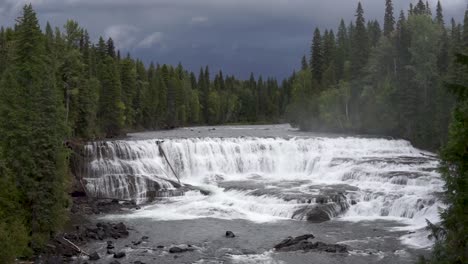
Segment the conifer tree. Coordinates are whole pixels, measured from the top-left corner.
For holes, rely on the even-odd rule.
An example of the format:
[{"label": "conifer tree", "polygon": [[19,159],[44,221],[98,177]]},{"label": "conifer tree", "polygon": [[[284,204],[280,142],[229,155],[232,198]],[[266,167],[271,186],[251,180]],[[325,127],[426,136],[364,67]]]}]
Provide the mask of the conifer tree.
[{"label": "conifer tree", "polygon": [[309,65],[310,65],[313,76],[313,77],[316,81],[320,83],[322,77],[323,69],[323,63],[322,42],[322,37],[319,29],[317,27],[314,32],[314,34],[311,49],[311,61]]},{"label": "conifer tree", "polygon": [[444,27],[445,24],[443,15],[443,11],[442,6],[440,0],[439,0],[437,4],[436,15],[436,19],[435,17],[436,23],[437,23],[443,27]]},{"label": "conifer tree", "polygon": [[121,86],[118,69],[117,65],[113,58],[106,54],[106,57],[102,63],[100,75],[101,89],[99,100],[99,121],[103,133],[108,137],[114,137],[120,135],[125,121],[124,116],[125,106],[121,100]]},{"label": "conifer tree", "polygon": [[55,85],[54,72],[47,64],[44,39],[35,13],[30,4],[23,7],[23,15],[17,20],[16,31],[16,45],[13,56],[13,60],[5,75],[0,86],[0,132],[2,136],[0,143],[1,155],[4,159],[5,168],[14,176],[15,182],[18,187],[18,201],[24,209],[25,226],[29,235],[31,249],[40,250],[45,244],[52,234],[60,229],[64,222],[65,213],[66,161],[66,153],[63,147],[63,140],[66,134],[63,104],[58,90]]},{"label": "conifer tree", "polygon": [[364,11],[360,2],[359,2],[356,13],[356,17],[355,28],[352,39],[353,39],[352,61],[353,67],[353,74],[355,77],[359,75],[363,69],[367,62],[369,54],[369,40],[364,17]]},{"label": "conifer tree", "polygon": [[306,55],[303,55],[301,62],[301,69],[303,70],[307,70],[309,66],[308,65]]},{"label": "conifer tree", "polygon": [[389,37],[394,30],[395,26],[394,10],[392,0],[386,0],[386,6],[384,20],[384,36]]}]

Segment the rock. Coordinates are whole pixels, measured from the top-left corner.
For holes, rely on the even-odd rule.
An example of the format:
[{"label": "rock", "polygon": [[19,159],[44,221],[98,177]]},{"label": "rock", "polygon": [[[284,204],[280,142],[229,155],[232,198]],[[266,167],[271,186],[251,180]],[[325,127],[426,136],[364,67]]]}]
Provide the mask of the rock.
[{"label": "rock", "polygon": [[120,262],[116,260],[114,260],[109,263],[110,264],[120,264]]},{"label": "rock", "polygon": [[147,240],[150,238],[147,236],[142,236],[141,240]]},{"label": "rock", "polygon": [[115,231],[119,232],[118,233],[118,234],[126,236],[130,235],[129,234],[129,233],[126,226],[122,222],[118,224],[113,227]]},{"label": "rock", "polygon": [[312,234],[307,234],[305,235],[299,236],[295,238],[291,237],[289,237],[284,240],[278,244],[273,247],[277,250],[292,246],[308,240],[308,239],[312,239],[316,237]]},{"label": "rock", "polygon": [[119,252],[114,254],[114,258],[122,258],[126,256],[126,253],[124,252]]},{"label": "rock", "polygon": [[108,255],[112,255],[115,254],[115,251],[111,249],[107,249],[107,253]]},{"label": "rock", "polygon": [[165,247],[161,245],[158,245],[157,248],[159,249],[163,249]]},{"label": "rock", "polygon": [[99,254],[96,252],[92,253],[89,257],[89,260],[94,261],[99,260],[100,258]]},{"label": "rock", "polygon": [[171,254],[178,253],[182,253],[190,251],[194,251],[196,249],[191,246],[174,246],[169,249],[169,253],[173,253]]},{"label": "rock", "polygon": [[142,240],[138,240],[140,241],[132,241],[132,244],[135,246],[140,245],[142,242]]},{"label": "rock", "polygon": [[347,246],[339,244],[329,244],[321,242],[312,242],[308,240],[315,237],[311,234],[306,235],[300,236],[295,238],[289,237],[278,244],[274,246],[275,250],[288,252],[291,251],[297,251],[302,250],[306,251],[313,250],[325,252],[336,253],[344,253],[348,252]]},{"label": "rock", "polygon": [[145,263],[140,261],[137,261],[133,262],[133,264],[145,264]]},{"label": "rock", "polygon": [[225,236],[229,238],[234,238],[235,236],[235,234],[231,231],[226,231],[226,232]]}]

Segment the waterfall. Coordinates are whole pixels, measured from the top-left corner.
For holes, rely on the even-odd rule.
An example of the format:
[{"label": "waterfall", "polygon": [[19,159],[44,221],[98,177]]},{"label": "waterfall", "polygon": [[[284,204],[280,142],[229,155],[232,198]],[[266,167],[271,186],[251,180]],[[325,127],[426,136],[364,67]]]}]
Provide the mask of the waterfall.
[{"label": "waterfall", "polygon": [[[162,218],[184,218],[209,217],[257,219],[290,218],[317,221],[338,216],[350,218],[370,218],[406,219],[421,223],[427,219],[438,221],[438,207],[442,205],[437,198],[437,193],[443,191],[443,183],[437,171],[438,161],[433,154],[416,149],[408,141],[368,138],[337,138],[315,137],[272,138],[241,137],[237,138],[194,138],[166,140],[161,146],[182,182],[204,187],[213,191],[209,197],[190,192],[183,197],[175,198],[171,202],[157,205],[163,213]],[[160,155],[156,139],[148,140],[126,140],[89,143],[86,147],[88,162],[85,167],[85,179],[88,192],[99,197],[134,199],[142,203],[155,197],[155,192],[166,192],[177,189],[177,181],[164,158]]]}]

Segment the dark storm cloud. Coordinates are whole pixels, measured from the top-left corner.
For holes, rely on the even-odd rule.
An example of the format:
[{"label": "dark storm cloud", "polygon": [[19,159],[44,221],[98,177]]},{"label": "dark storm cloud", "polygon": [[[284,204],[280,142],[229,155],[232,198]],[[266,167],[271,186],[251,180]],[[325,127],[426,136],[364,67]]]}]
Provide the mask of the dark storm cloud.
[{"label": "dark storm cloud", "polygon": [[[22,6],[27,2],[31,2],[38,13],[42,23],[49,21],[54,25],[63,25],[67,19],[74,19],[90,32],[94,40],[100,35],[113,38],[120,49],[125,52],[129,52],[147,62],[151,61],[174,64],[180,61],[191,70],[198,72],[200,65],[209,64],[212,71],[222,69],[227,73],[246,78],[251,71],[268,76],[285,77],[297,66],[301,56],[307,54],[312,32],[314,27],[335,29],[341,17],[348,21],[354,18],[354,10],[359,0],[132,0],[0,0],[0,25],[12,25]],[[454,17],[461,22],[467,0],[442,0],[446,18]],[[368,19],[382,18],[384,10],[384,0],[362,0]],[[405,0],[394,0],[396,10],[406,9],[411,1]],[[435,6],[436,0],[429,1]]]}]

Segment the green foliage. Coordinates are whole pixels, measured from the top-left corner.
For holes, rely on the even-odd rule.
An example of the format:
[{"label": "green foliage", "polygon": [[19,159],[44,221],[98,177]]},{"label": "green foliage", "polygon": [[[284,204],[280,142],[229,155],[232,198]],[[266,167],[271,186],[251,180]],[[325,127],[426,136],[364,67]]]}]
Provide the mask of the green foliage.
[{"label": "green foliage", "polygon": [[[18,236],[18,242],[22,244],[24,240],[22,227],[19,223],[23,222],[26,230],[31,249],[40,250],[55,231],[59,230],[64,223],[66,218],[65,209],[67,203],[65,192],[68,180],[66,161],[67,153],[64,149],[63,143],[66,133],[65,113],[61,96],[55,85],[54,72],[55,68],[47,67],[45,39],[39,27],[36,15],[31,6],[27,5],[23,10],[23,14],[16,25],[15,44],[12,54],[13,60],[4,74],[0,86],[0,133],[2,137],[0,141],[1,157],[3,157],[5,170],[13,176],[17,191],[15,196],[16,208],[22,207],[24,214],[20,213],[23,220],[4,223],[3,228],[11,224],[19,226],[18,233],[3,231],[7,235]],[[15,252],[26,252],[27,249],[16,249]]]},{"label": "green foliage", "polygon": [[[455,82],[447,86],[456,95],[456,103],[453,113],[453,118],[450,127],[448,142],[443,148],[441,152],[442,161],[441,170],[443,176],[446,183],[445,199],[447,199],[449,206],[442,214],[444,233],[442,237],[440,236],[435,237],[438,242],[436,245],[431,263],[468,263],[468,91],[468,84]],[[468,55],[459,55],[457,59],[463,68],[468,75]],[[432,235],[437,235],[440,233],[433,231]]]}]

